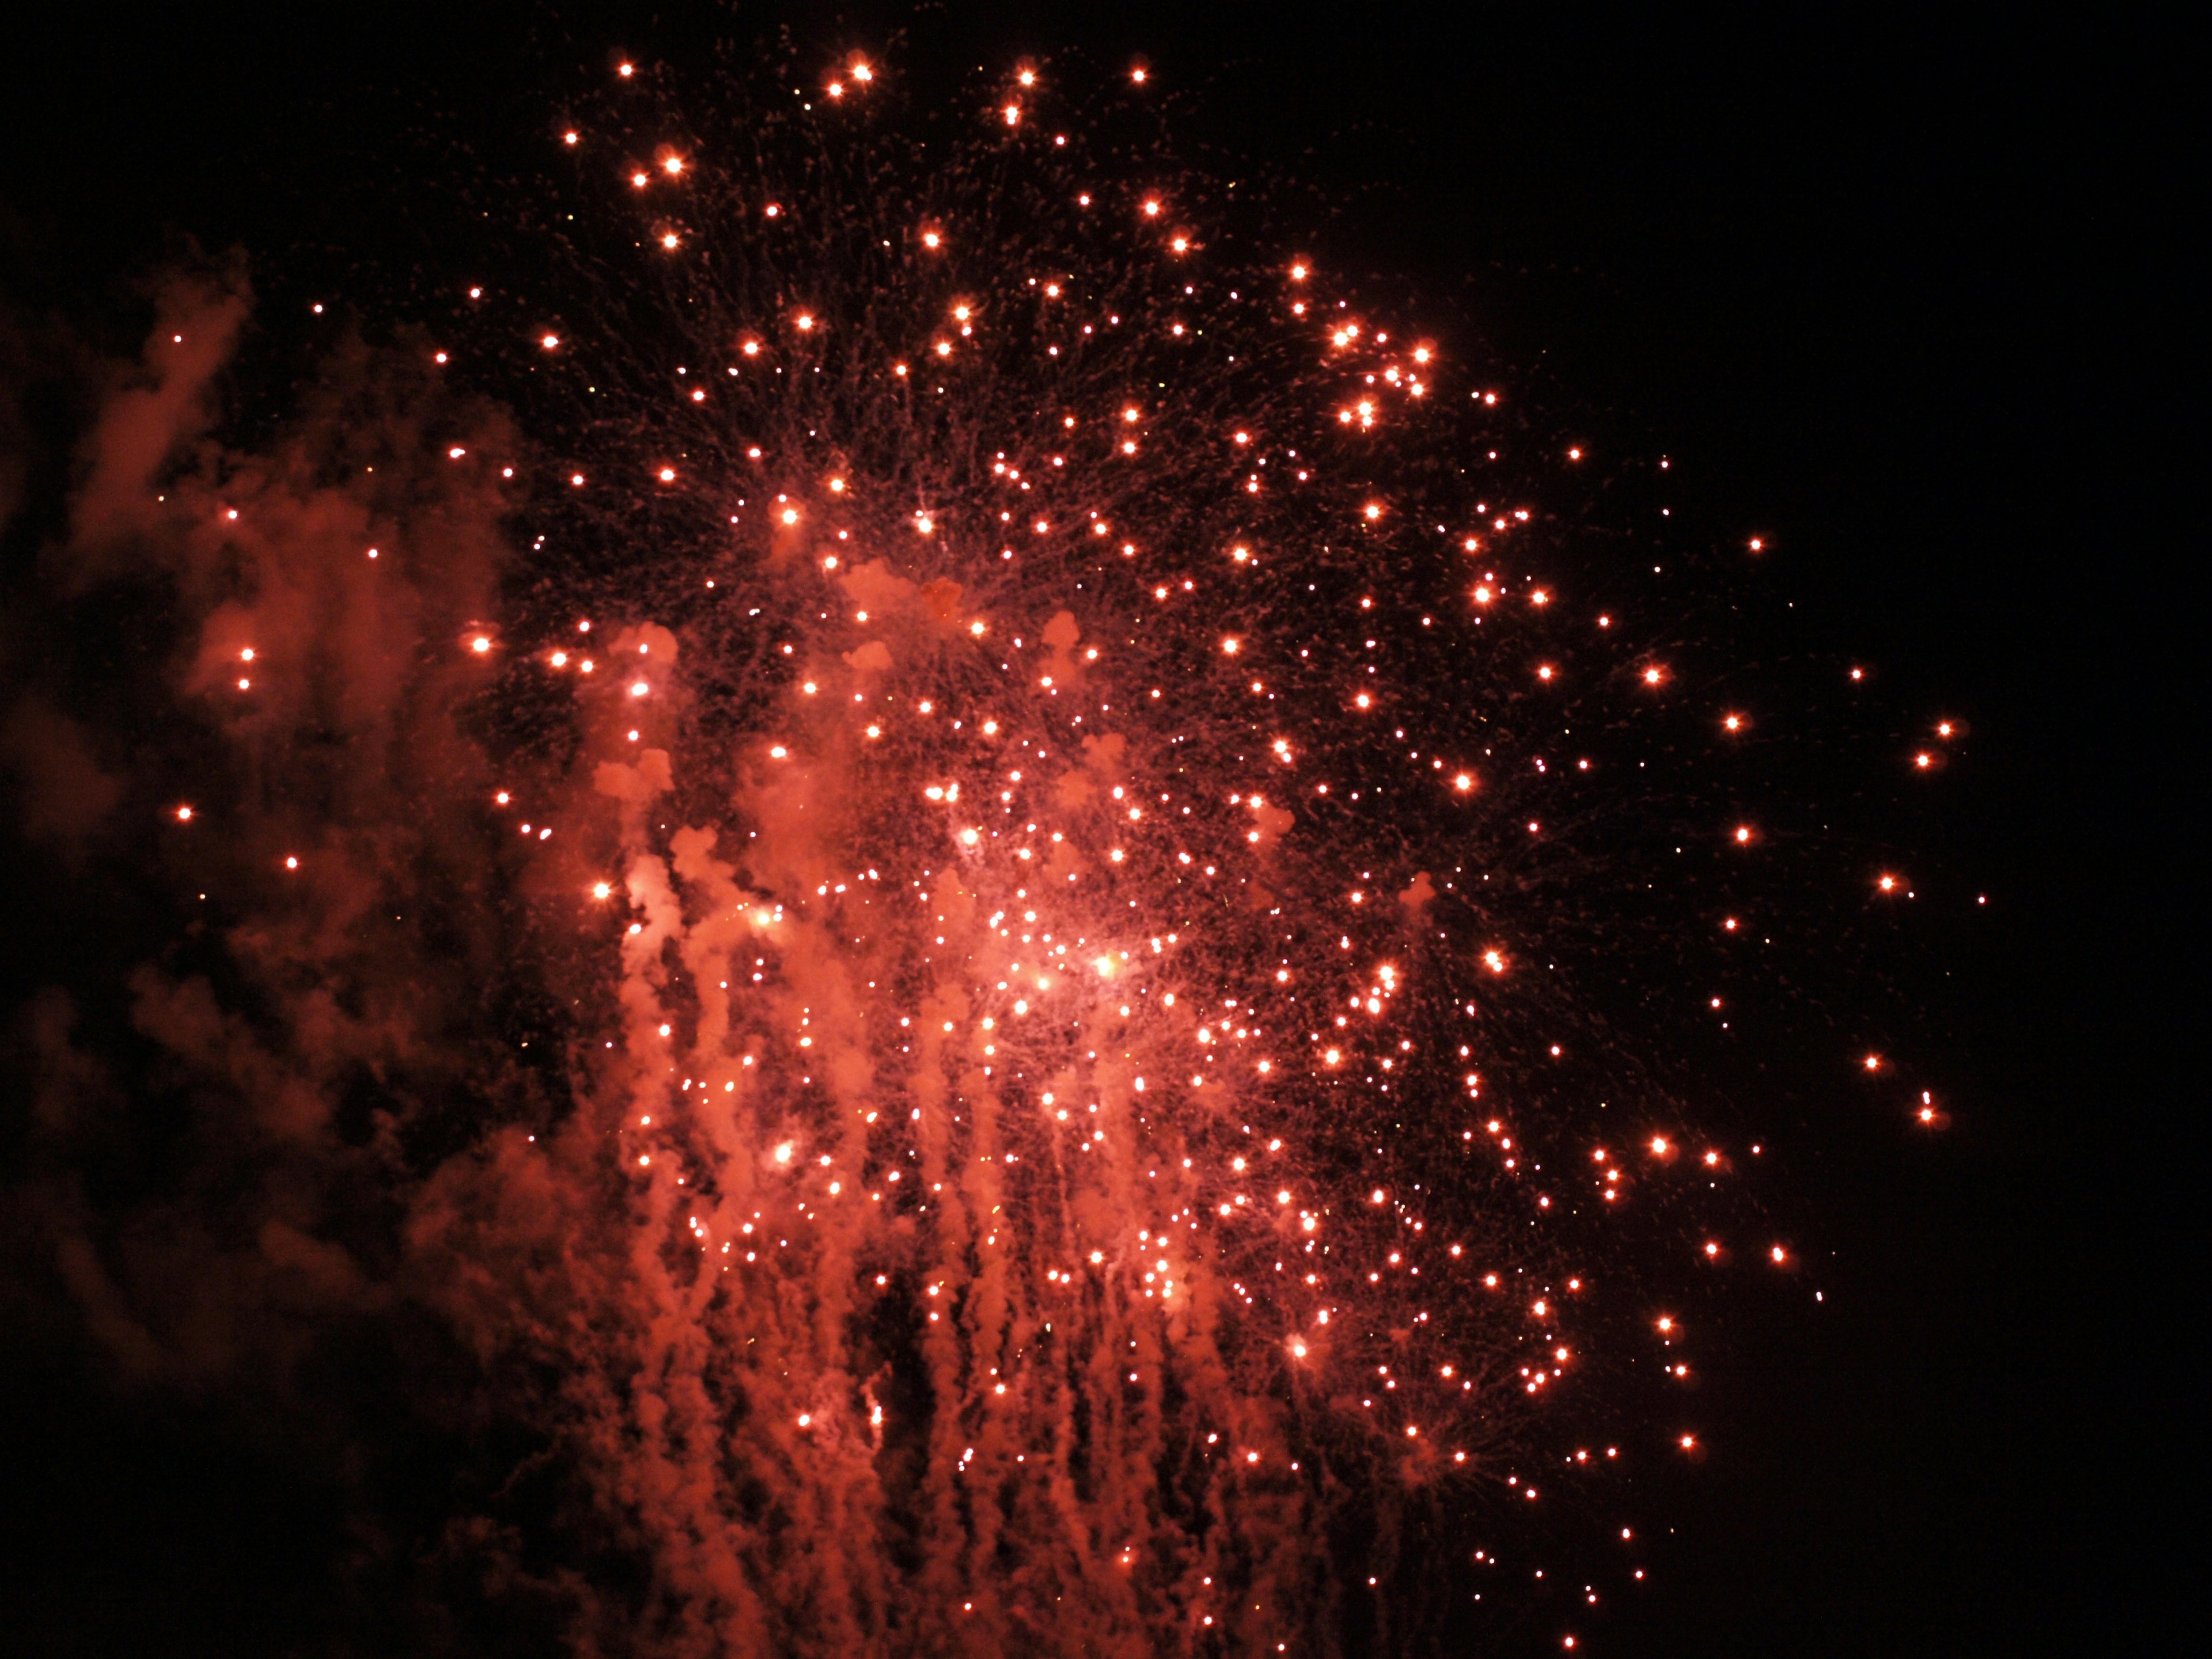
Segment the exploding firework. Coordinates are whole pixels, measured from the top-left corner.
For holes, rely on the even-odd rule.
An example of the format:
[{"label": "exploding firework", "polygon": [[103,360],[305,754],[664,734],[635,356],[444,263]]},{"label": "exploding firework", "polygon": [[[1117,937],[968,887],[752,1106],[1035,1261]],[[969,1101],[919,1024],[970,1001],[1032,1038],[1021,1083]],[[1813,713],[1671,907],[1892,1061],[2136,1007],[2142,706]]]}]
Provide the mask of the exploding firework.
[{"label": "exploding firework", "polygon": [[1696,1449],[1698,1434],[1626,1381],[1689,1376],[1678,1295],[1698,1265],[1791,1266],[1729,1190],[1763,1150],[1730,1114],[1692,1115],[1686,1083],[1729,1000],[1700,992],[1765,896],[1766,830],[1698,768],[1748,726],[1662,638],[1652,532],[1622,529],[1660,478],[1532,431],[1499,381],[1302,250],[1283,197],[1182,167],[1160,140],[1116,140],[1151,90],[1135,70],[1078,115],[1036,69],[1018,69],[935,127],[899,105],[881,67],[848,58],[823,71],[684,97],[630,64],[547,135],[557,167],[501,269],[462,288],[440,341],[350,352],[270,454],[159,471],[245,316],[234,284],[187,289],[149,349],[174,397],[159,445],[125,442],[75,532],[95,553],[138,537],[184,595],[178,656],[206,739],[162,804],[172,866],[222,906],[211,940],[139,973],[136,1024],[180,1069],[238,1101],[239,1164],[291,1169],[248,1251],[260,1273],[369,1316],[400,1302],[434,1316],[558,1498],[486,1497],[441,1547],[529,1583],[571,1640],[629,1652],[1241,1654],[1433,1646],[1468,1615],[1455,1582],[1561,1480],[1615,1532],[1608,1470]]}]

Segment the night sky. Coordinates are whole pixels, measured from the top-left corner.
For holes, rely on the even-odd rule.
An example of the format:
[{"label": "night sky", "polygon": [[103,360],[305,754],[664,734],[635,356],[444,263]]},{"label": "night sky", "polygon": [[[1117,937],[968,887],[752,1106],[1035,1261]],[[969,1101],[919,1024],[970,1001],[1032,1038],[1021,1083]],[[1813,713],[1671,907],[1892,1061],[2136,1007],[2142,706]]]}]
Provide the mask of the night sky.
[{"label": "night sky", "polygon": [[[1808,1134],[1790,1224],[1822,1261],[1819,1311],[1747,1304],[1704,1361],[1711,1453],[1669,1490],[1673,1525],[1640,1601],[1617,1606],[1595,1651],[1629,1655],[2117,1652],[2182,1621],[2181,1556],[2203,1429],[2179,1412],[2193,1237],[2183,1221],[2198,1098],[2180,1036],[2201,994],[2203,745],[2186,595],[2203,534],[2167,507],[2202,426],[2187,378],[2203,328],[2179,310],[2194,221],[2179,40],[2098,21],[1661,22],[1376,5],[1313,9],[1139,5],[926,9],[908,52],[917,76],[1074,47],[1110,64],[1138,52],[1182,88],[1204,136],[1322,185],[1369,268],[1459,306],[1542,400],[1616,441],[1672,456],[1698,514],[1768,533],[1800,635],[1762,650],[1844,653],[1877,666],[1892,700],[1960,714],[1972,741],[1903,836],[1920,867],[1990,897],[1984,915],[1933,931],[1903,975],[1923,1003],[1917,1058],[1944,1085],[1953,1126],[1932,1139],[1882,1123]],[[0,351],[27,362],[55,318],[121,349],[143,331],[139,280],[185,245],[249,250],[258,270],[326,256],[347,233],[346,191],[391,191],[396,151],[375,136],[542,123],[545,67],[695,50],[709,28],[633,11],[484,7],[326,23],[295,8],[204,7],[156,21],[91,5],[18,21],[0,103]],[[10,1650],[33,1654],[371,1652],[374,1635],[331,1631],[321,1601],[343,1527],[283,1458],[198,1400],[112,1393],[57,1307],[8,1174],[27,1132],[17,1104],[0,1102],[5,1286],[0,1288],[0,1596]],[[793,12],[799,40],[885,45],[885,16],[856,6],[841,27]],[[42,965],[11,946],[0,989],[10,1048]]]}]

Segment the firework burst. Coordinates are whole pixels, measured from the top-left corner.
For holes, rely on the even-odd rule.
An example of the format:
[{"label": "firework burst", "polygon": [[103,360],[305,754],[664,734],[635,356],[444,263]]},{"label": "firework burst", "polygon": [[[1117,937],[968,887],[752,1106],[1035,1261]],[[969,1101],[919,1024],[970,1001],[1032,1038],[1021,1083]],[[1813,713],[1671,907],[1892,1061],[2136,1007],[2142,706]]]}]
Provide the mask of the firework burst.
[{"label": "firework burst", "polygon": [[[1579,441],[1533,432],[1449,325],[1370,299],[1302,247],[1288,195],[1191,171],[1148,128],[1149,78],[1133,70],[1074,111],[1038,67],[1017,68],[933,125],[865,58],[684,96],[633,64],[556,124],[498,275],[461,285],[441,340],[367,353],[276,460],[206,466],[168,484],[156,517],[191,592],[186,695],[212,708],[215,759],[161,806],[173,837],[233,831],[211,884],[240,896],[225,948],[296,1043],[280,1065],[179,975],[145,981],[140,1027],[270,1112],[374,1085],[321,1188],[371,1183],[391,1211],[389,1297],[435,1311],[565,1485],[548,1534],[583,1528],[619,1570],[554,1574],[571,1638],[625,1650],[802,1654],[1318,1652],[1434,1646],[1466,1615],[1456,1583],[1563,1480],[1624,1539],[1607,1479],[1699,1443],[1643,1379],[1688,1379],[1680,1286],[1730,1261],[1791,1267],[1732,1191],[1764,1149],[1728,1113],[1690,1113],[1688,1019],[1725,1029],[1729,999],[1682,992],[1735,941],[1769,834],[1698,759],[1750,738],[1644,580],[1656,543],[1628,525],[1664,467],[1600,466]],[[218,284],[173,331],[201,383],[228,351],[244,301]],[[303,1213],[263,1255],[351,1286]]]}]

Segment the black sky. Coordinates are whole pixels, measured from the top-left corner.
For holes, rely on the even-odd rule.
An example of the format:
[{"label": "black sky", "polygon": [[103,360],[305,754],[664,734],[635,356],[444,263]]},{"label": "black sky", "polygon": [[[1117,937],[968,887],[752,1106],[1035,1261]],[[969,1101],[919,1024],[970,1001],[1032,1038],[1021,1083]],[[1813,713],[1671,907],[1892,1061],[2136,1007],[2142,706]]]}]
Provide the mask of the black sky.
[{"label": "black sky", "polygon": [[[1613,1619],[1602,1650],[1620,1654],[2112,1652],[2180,1617],[2182,1551],[2203,1429],[2181,1422],[2180,1355],[2196,1326],[2180,1185],[2196,1137],[2179,1031],[2197,1001],[2203,750],[2187,598],[2204,537],[2173,505],[2203,432],[2191,395],[2203,329],[2180,308],[2203,228],[2175,35],[2094,17],[1869,22],[1850,13],[1688,21],[1372,4],[1307,10],[1243,6],[954,6],[916,23],[917,64],[941,71],[1073,45],[1108,64],[1141,51],[1165,83],[1196,87],[1211,134],[1343,193],[1369,265],[1455,298],[1547,397],[1673,458],[1705,516],[1765,531],[1814,647],[1863,653],[1898,697],[1970,719],[1973,741],[1922,823],[1929,867],[1991,898],[1982,926],[1942,937],[1956,989],[1923,1040],[1958,1121],[1932,1146],[1879,1127],[1826,1152],[1809,1194],[1831,1292],[1819,1318],[1745,1319],[1705,1397],[1718,1444],[1689,1483],[1646,1603]],[[204,5],[161,17],[83,4],[13,26],[1,99],[0,290],[21,315],[112,309],[181,236],[281,264],[309,198],[347,187],[385,122],[475,107],[542,120],[544,62],[580,63],[528,8],[472,7],[463,15]],[[4,1364],[5,1601],[33,1652],[283,1651],[314,1517],[289,1516],[283,1474],[209,1448],[186,1420],[121,1422],[72,1400],[69,1375],[37,1359]],[[707,25],[575,6],[562,26],[592,52],[683,50]],[[803,39],[880,46],[891,9],[854,7],[847,27],[792,9]]]}]

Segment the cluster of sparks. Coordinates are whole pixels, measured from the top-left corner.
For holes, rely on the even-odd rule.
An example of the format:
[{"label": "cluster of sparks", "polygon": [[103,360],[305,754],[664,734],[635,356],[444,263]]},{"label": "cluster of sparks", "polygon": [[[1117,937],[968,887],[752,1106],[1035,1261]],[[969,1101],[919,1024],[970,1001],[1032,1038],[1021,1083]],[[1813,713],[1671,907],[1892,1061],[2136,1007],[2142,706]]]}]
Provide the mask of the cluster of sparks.
[{"label": "cluster of sparks", "polygon": [[[1349,1567],[1316,1537],[1328,1517],[1443,1494],[1476,1600],[1511,1516],[1565,1480],[1620,1542],[1616,1578],[1641,1579],[1614,1475],[1701,1445],[1678,1400],[1618,1412],[1626,1377],[1690,1378],[1683,1316],[1650,1288],[1662,1269],[1614,1273],[1605,1230],[1642,1206],[1690,1262],[1793,1269],[1791,1246],[1692,1217],[1766,1153],[1750,1134],[1699,1136],[1666,1093],[1540,1082],[1576,1042],[1571,935],[1650,867],[1602,841],[1640,811],[1638,721],[1689,720],[1722,747],[1749,738],[1744,708],[1696,708],[1674,660],[1631,639],[1629,555],[1606,603],[1585,591],[1543,485],[1595,465],[1589,444],[1527,441],[1444,346],[1367,308],[1309,255],[1255,246],[1232,192],[1091,143],[1032,65],[987,88],[970,135],[938,152],[885,131],[882,66],[849,57],[754,116],[753,151],[678,118],[625,62],[612,93],[552,132],[575,171],[577,263],[644,262],[612,302],[517,281],[471,284],[439,368],[470,365],[540,425],[538,453],[447,456],[517,482],[532,530],[527,596],[455,641],[494,687],[566,708],[572,750],[517,750],[489,820],[532,849],[605,994],[577,1016],[574,1121],[619,1170],[641,1374],[671,1380],[632,1426],[672,1479],[624,1488],[665,1547],[663,1594],[726,1635],[796,1651],[1068,1650],[1073,1630],[1141,1652],[1322,1652],[1353,1579],[1392,1594],[1384,1552]],[[1763,853],[1756,817],[1716,813],[1692,829],[1722,859]],[[1720,953],[1757,927],[1699,899],[1672,919]],[[260,642],[234,644],[237,696],[283,670]],[[1960,730],[1942,721],[1905,765],[1938,771]],[[1910,878],[1881,869],[1869,897],[1910,900]]]}]

